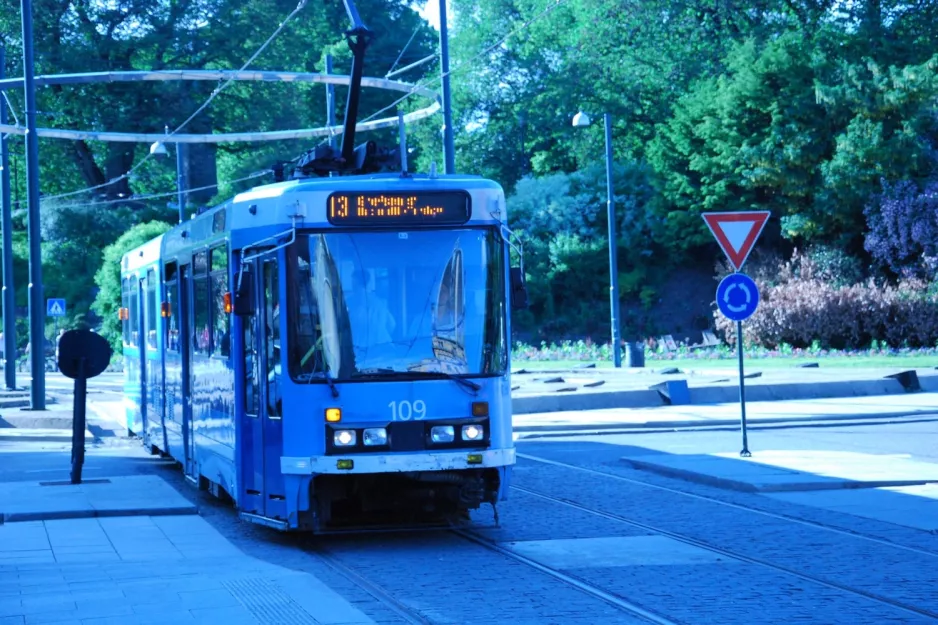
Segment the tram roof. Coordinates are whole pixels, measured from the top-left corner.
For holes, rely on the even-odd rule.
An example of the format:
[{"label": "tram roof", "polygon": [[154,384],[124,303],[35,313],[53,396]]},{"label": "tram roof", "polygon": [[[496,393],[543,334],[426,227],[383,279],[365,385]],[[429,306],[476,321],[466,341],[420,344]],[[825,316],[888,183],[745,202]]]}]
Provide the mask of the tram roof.
[{"label": "tram roof", "polygon": [[140,246],[133,249],[126,253],[123,257],[121,267],[122,271],[133,271],[152,264],[159,260],[161,253],[162,241],[165,235],[161,234]]}]

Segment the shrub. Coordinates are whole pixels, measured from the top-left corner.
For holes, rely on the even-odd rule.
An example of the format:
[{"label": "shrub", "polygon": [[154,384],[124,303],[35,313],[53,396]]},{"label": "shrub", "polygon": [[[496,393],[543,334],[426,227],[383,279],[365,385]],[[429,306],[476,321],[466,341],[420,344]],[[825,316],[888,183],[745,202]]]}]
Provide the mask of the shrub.
[{"label": "shrub", "polygon": [[[896,285],[879,285],[873,281],[847,286],[837,286],[819,277],[811,259],[796,255],[781,268],[778,282],[772,285],[756,276],[762,299],[759,309],[744,325],[744,340],[747,345],[774,347],[785,344],[797,347],[807,347],[815,344],[834,349],[856,349],[880,340],[893,347],[934,346],[938,340],[938,297],[929,290],[927,282],[916,279],[904,279]],[[735,323],[727,320],[719,312],[715,312],[716,326],[730,343],[735,344]]]}]

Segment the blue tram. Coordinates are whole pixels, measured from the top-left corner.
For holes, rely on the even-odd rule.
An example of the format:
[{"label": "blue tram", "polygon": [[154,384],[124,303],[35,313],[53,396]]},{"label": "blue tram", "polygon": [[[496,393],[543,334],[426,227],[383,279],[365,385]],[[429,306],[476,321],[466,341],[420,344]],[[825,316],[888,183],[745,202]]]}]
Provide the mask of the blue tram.
[{"label": "blue tram", "polygon": [[259,186],[197,216],[125,255],[122,260],[122,309],[127,427],[154,451],[177,459],[191,483],[233,499],[243,518],[283,530],[328,531],[341,528],[464,516],[469,509],[505,500],[515,456],[511,419],[509,326],[512,301],[524,299],[522,272],[511,266],[505,199],[500,185],[476,176],[379,174],[293,180]]}]

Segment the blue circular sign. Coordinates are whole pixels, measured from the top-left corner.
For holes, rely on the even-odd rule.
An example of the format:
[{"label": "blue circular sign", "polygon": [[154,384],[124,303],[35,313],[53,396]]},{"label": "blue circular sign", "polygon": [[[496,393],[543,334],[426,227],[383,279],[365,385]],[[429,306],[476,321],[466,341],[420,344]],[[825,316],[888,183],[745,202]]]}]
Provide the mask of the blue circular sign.
[{"label": "blue circular sign", "polygon": [[749,318],[757,309],[759,302],[759,293],[757,285],[749,276],[741,273],[735,273],[729,275],[720,282],[716,294],[716,299],[720,312],[727,318],[733,321],[743,321]]}]

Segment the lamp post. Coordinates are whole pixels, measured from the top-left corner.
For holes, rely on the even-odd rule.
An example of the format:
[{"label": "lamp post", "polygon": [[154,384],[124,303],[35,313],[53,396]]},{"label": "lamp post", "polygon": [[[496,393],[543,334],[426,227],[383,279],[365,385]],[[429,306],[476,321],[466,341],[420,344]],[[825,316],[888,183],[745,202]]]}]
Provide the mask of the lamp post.
[{"label": "lamp post", "polygon": [[36,100],[34,74],[32,0],[21,0],[24,70],[25,113],[27,130],[25,142],[26,183],[28,220],[27,224],[29,251],[29,273],[28,298],[31,383],[30,388],[30,410],[45,410],[45,310],[44,306],[41,257],[40,202],[40,182],[38,156],[38,138],[36,124]]},{"label": "lamp post", "polygon": [[[619,323],[619,308],[616,224],[614,206],[612,175],[612,167],[611,116],[608,112],[604,115],[605,133],[605,153],[607,184],[607,202],[610,278],[610,318],[614,360],[614,366],[617,368],[621,367],[621,353]],[[574,127],[586,127],[590,125],[591,121],[586,113],[580,111],[573,118],[572,123]]]},{"label": "lamp post", "polygon": [[[3,341],[5,380],[6,388],[12,390],[16,388],[15,379],[16,345],[15,309],[13,275],[12,224],[12,208],[10,188],[10,174],[9,155],[7,139],[0,135],[0,206],[2,210],[2,265],[3,285],[2,289]],[[0,36],[0,78],[5,78],[5,43]],[[0,101],[0,124],[7,124],[7,108],[5,102]]]},{"label": "lamp post", "polygon": [[[184,167],[184,143],[176,143],[177,192],[178,196],[179,224],[185,222],[185,191],[186,183]],[[163,142],[157,142],[150,145],[150,154],[156,156],[167,156],[168,152]],[[168,136],[168,126],[165,130]]]}]

